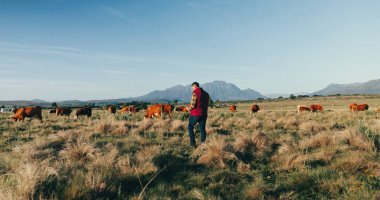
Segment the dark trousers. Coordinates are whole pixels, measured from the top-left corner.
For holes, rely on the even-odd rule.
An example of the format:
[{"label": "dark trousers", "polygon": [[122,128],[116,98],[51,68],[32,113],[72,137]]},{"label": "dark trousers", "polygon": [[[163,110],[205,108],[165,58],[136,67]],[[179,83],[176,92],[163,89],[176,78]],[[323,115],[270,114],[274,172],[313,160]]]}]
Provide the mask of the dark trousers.
[{"label": "dark trousers", "polygon": [[201,141],[202,143],[205,142],[206,138],[206,133],[207,135],[205,128],[206,128],[206,124],[207,116],[190,116],[189,118],[188,131],[190,139],[190,144],[191,146],[195,146],[196,143],[195,140],[194,126],[198,123],[199,123],[199,128],[201,136]]}]

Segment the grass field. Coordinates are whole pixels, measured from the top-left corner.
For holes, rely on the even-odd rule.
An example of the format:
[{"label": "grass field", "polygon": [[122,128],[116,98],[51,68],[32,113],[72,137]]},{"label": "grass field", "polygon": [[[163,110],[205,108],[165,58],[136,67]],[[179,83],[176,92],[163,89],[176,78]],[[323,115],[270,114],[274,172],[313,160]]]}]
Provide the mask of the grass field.
[{"label": "grass field", "polygon": [[[238,113],[230,113],[227,108],[211,108],[207,124],[208,137],[205,145],[194,149],[190,148],[187,132],[187,119],[185,114],[175,114],[173,119],[143,120],[143,112],[134,115],[118,114],[113,115],[101,110],[96,110],[91,118],[76,119],[56,116],[43,111],[44,124],[36,120],[15,123],[9,118],[10,114],[0,114],[0,199],[205,199],[380,199],[380,137],[380,113],[376,112],[380,105],[380,97],[331,97],[303,100],[288,100],[258,103],[262,109],[260,113],[248,114],[249,103],[238,103]],[[327,111],[323,113],[296,113],[297,104],[309,105],[313,103],[322,104]],[[353,102],[370,104],[370,111],[351,113],[347,106]]]}]

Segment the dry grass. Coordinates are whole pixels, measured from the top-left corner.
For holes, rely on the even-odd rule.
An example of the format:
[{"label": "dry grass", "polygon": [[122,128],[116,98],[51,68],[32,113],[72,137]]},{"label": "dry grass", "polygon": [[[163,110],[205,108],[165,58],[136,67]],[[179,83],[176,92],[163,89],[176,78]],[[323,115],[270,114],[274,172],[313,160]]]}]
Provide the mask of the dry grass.
[{"label": "dry grass", "polygon": [[76,141],[74,142],[67,143],[65,148],[59,153],[60,157],[63,159],[66,166],[77,166],[82,167],[88,163],[93,161],[95,157],[99,150],[87,141],[81,137]]},{"label": "dry grass", "polygon": [[310,150],[319,148],[318,149],[326,147],[335,145],[336,140],[334,137],[334,133],[332,132],[322,132],[320,133],[319,133],[301,141],[299,145],[300,148]]},{"label": "dry grass", "polygon": [[[338,99],[320,98],[321,104],[334,112],[296,114],[296,105],[318,103],[314,100],[267,102],[261,102],[262,113],[248,114],[249,104],[239,104],[239,113],[229,113],[227,108],[211,108],[206,128],[208,133],[206,143],[196,149],[189,148],[187,130],[187,119],[185,115],[175,115],[173,119],[143,119],[143,113],[128,115],[118,114],[112,115],[104,111],[94,111],[93,117],[76,120],[44,113],[44,124],[36,120],[14,123],[5,114],[0,114],[0,199],[169,199],[342,199],[375,198],[380,188],[380,164],[378,156],[379,146],[380,114],[372,111],[353,113],[349,112],[346,105],[355,99],[343,98]],[[362,100],[376,105],[379,99],[368,98]],[[200,132],[196,129],[197,138]]]},{"label": "dry grass", "polygon": [[365,137],[364,135],[357,132],[358,131],[351,130],[347,130],[340,134],[340,139],[341,137],[342,142],[346,143],[348,146],[354,149],[360,149],[366,151],[375,153],[374,152],[374,142]]},{"label": "dry grass", "polygon": [[261,188],[260,190],[260,188],[256,186],[252,186],[245,190],[245,197],[248,199],[256,200],[260,200],[264,198],[264,194],[262,190]]},{"label": "dry grass", "polygon": [[304,122],[299,125],[299,130],[300,134],[305,135],[309,135],[318,133],[322,131],[326,130],[326,127],[322,124],[315,121],[306,121],[308,122]]},{"label": "dry grass", "polygon": [[154,120],[150,119],[144,119],[143,121],[135,123],[137,124],[137,128],[136,128],[132,130],[132,134],[138,134],[144,132],[149,129],[149,128],[153,126],[154,122]]},{"label": "dry grass", "polygon": [[171,124],[171,130],[169,131],[175,132],[179,132],[183,131],[182,132],[186,131],[187,123],[181,120],[176,119],[172,121]]},{"label": "dry grass", "polygon": [[228,167],[229,163],[233,162],[236,158],[232,151],[232,147],[221,138],[216,138],[214,137],[209,140],[204,146],[200,146],[195,153],[199,156],[199,160],[198,158],[197,163],[205,165],[211,167],[220,168],[224,168]]}]

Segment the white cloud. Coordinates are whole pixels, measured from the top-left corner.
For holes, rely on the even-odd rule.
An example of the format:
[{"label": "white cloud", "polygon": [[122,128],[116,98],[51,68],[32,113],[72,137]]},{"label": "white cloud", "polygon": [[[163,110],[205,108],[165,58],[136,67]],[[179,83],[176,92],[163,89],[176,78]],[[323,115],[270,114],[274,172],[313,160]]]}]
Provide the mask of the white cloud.
[{"label": "white cloud", "polygon": [[84,53],[79,49],[70,47],[60,46],[40,45],[21,44],[8,42],[0,41],[0,51],[6,52],[10,52],[31,53],[39,53],[46,54],[67,55],[77,55],[81,53]]},{"label": "white cloud", "polygon": [[120,10],[113,8],[105,6],[101,6],[102,9],[105,13],[114,17],[126,20],[131,21],[132,19],[126,15],[126,13]]}]

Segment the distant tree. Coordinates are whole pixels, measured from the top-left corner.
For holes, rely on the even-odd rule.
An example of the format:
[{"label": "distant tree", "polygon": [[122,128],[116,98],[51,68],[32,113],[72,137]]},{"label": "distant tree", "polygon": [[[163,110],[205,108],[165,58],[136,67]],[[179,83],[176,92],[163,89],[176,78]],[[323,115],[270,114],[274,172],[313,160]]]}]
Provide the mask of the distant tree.
[{"label": "distant tree", "polygon": [[263,98],[258,98],[259,101],[263,101],[265,99]]},{"label": "distant tree", "polygon": [[53,108],[54,108],[58,107],[57,103],[55,102],[53,102],[51,106]]},{"label": "distant tree", "polygon": [[209,101],[209,107],[214,107],[214,102],[211,98],[210,96]]},{"label": "distant tree", "polygon": [[294,94],[290,94],[289,98],[292,99],[296,99],[297,98]]},{"label": "distant tree", "polygon": [[177,105],[179,102],[179,100],[175,100],[173,101],[174,105]]},{"label": "distant tree", "polygon": [[283,99],[283,97],[281,96],[279,96],[278,99]]},{"label": "distant tree", "polygon": [[0,108],[5,108],[5,106],[3,104]]}]

